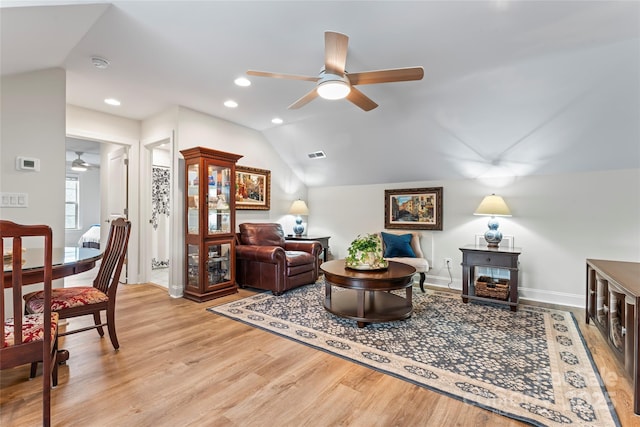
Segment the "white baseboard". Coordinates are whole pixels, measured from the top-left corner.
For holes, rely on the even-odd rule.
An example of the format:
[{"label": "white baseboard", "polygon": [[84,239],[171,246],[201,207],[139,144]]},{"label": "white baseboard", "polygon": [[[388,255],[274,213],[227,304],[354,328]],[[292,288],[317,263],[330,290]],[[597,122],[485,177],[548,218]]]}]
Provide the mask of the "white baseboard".
[{"label": "white baseboard", "polygon": [[[519,301],[523,302],[527,300],[542,303],[564,305],[562,306],[584,308],[585,304],[585,295],[581,294],[573,294],[561,292],[535,289],[519,286]],[[453,289],[462,292],[462,284],[460,279],[454,278],[452,283],[448,283],[452,280],[448,277],[427,275],[425,284],[440,288]],[[419,275],[415,275],[414,282],[418,281],[416,277],[419,279]]]}]

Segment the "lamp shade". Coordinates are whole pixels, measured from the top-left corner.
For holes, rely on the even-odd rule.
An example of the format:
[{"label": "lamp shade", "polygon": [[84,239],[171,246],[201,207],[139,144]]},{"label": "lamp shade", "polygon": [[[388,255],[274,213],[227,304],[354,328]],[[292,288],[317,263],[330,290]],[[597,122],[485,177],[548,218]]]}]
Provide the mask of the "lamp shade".
[{"label": "lamp shade", "polygon": [[304,227],[302,223],[301,215],[308,215],[309,211],[307,206],[305,202],[301,200],[295,200],[291,206],[289,213],[296,216],[296,224],[293,229],[296,236],[301,236],[304,231]]},{"label": "lamp shade", "polygon": [[502,197],[492,194],[484,198],[474,213],[474,215],[489,215],[491,218],[488,223],[488,229],[485,233],[484,236],[489,248],[497,248],[502,239],[502,234],[498,229],[499,225],[498,220],[494,217],[499,216],[511,217],[511,212]]},{"label": "lamp shade", "polygon": [[474,213],[474,215],[479,215],[502,216],[508,217],[512,216],[509,208],[501,196],[493,194],[484,198]]},{"label": "lamp shade", "polygon": [[308,215],[309,211],[307,206],[305,202],[301,200],[297,200],[292,203],[289,213],[289,214],[296,215]]}]

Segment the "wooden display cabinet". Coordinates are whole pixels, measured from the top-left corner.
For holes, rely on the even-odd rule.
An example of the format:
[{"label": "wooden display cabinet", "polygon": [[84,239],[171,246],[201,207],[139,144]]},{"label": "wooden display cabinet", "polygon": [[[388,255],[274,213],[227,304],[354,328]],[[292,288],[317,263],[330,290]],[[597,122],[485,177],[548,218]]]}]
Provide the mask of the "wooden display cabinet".
[{"label": "wooden display cabinet", "polygon": [[607,342],[612,352],[624,367],[633,383],[634,397],[633,396],[634,413],[640,416],[640,263],[590,259],[586,259],[586,324],[593,322]]},{"label": "wooden display cabinet", "polygon": [[235,276],[235,175],[235,163],[243,156],[200,147],[196,147],[180,151],[185,159],[185,278],[184,297],[199,302],[213,299],[238,292]]}]

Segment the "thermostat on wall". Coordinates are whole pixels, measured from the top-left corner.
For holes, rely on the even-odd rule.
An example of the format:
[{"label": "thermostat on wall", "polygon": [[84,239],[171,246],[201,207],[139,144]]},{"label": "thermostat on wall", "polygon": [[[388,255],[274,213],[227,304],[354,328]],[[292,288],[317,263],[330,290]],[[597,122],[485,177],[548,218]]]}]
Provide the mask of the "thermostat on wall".
[{"label": "thermostat on wall", "polygon": [[16,170],[35,171],[40,171],[40,159],[27,157],[18,156],[16,159]]}]

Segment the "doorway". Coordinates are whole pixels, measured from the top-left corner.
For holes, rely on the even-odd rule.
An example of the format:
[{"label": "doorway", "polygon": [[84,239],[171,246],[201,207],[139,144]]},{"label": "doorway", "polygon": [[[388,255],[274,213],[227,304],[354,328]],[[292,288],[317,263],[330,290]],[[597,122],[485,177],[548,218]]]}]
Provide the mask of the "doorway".
[{"label": "doorway", "polygon": [[100,189],[101,180],[100,161],[100,142],[67,137],[65,143],[66,158],[65,179],[65,246],[86,246],[99,248],[100,242],[100,214],[101,210]]},{"label": "doorway", "polygon": [[[91,140],[66,136],[66,158],[65,225],[65,246],[89,247],[104,251],[108,237],[111,220],[118,217],[128,217],[128,146],[102,141]],[[90,284],[99,270],[95,268],[76,277],[72,276],[65,279],[65,287]],[[129,264],[127,260],[122,270],[121,283],[128,283]]]},{"label": "doorway", "polygon": [[173,173],[172,168],[172,156],[171,145],[169,139],[145,145],[149,167],[146,182],[150,183],[146,195],[146,202],[149,218],[147,230],[147,240],[146,261],[147,281],[169,288],[171,266],[171,208],[172,204],[171,193]]}]

